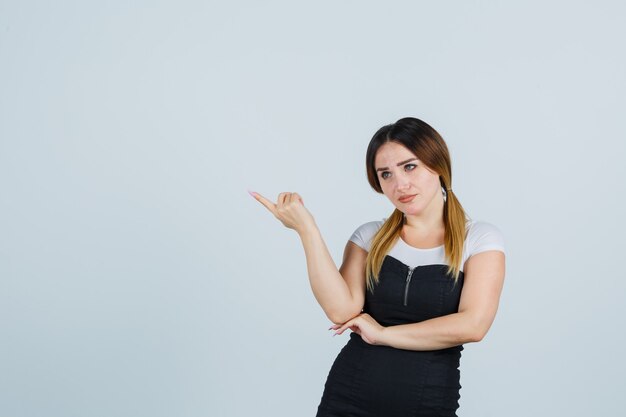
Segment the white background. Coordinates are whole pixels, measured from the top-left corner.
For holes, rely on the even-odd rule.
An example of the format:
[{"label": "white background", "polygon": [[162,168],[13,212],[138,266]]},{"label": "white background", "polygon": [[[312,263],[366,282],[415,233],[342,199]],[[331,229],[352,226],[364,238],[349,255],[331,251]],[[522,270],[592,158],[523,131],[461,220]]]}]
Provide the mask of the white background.
[{"label": "white background", "polygon": [[314,416],[329,368],[350,333],[331,338],[330,323],[312,295],[299,235],[285,227],[245,191],[250,188],[275,201],[281,191],[299,192],[313,215],[338,266],[348,237],[361,223],[389,216],[394,206],[370,188],[365,177],[365,148],[377,128],[408,115],[431,123],[447,141],[453,161],[453,189],[471,218],[495,223],[505,235],[508,270],[498,315],[484,341],[465,345],[461,362],[460,417],[617,415],[623,412],[626,279],[623,271],[626,63],[623,3],[618,1],[444,2],[406,1],[226,2],[200,1],[70,2],[0,1],[0,416]]}]

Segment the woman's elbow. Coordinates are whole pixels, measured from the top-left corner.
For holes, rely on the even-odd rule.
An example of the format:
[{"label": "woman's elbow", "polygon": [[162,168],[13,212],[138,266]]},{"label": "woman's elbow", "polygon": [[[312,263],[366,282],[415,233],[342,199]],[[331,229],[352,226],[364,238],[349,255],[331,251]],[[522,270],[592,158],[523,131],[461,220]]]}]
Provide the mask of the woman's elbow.
[{"label": "woman's elbow", "polygon": [[340,311],[327,314],[328,319],[335,324],[339,324],[340,325],[345,323],[351,319],[357,316],[361,313],[361,309],[357,312],[356,310],[352,310]]},{"label": "woman's elbow", "polygon": [[482,341],[486,335],[489,329],[490,325],[487,321],[478,319],[474,319],[464,326],[465,330],[463,336],[466,342],[475,343]]},{"label": "woman's elbow", "polygon": [[481,342],[485,337],[488,332],[489,328],[489,326],[483,325],[479,325],[474,328],[470,334],[470,342],[475,342],[473,343]]},{"label": "woman's elbow", "polygon": [[475,332],[477,333],[473,333],[469,339],[469,342],[473,343],[477,343],[483,340],[485,334],[480,332]]}]

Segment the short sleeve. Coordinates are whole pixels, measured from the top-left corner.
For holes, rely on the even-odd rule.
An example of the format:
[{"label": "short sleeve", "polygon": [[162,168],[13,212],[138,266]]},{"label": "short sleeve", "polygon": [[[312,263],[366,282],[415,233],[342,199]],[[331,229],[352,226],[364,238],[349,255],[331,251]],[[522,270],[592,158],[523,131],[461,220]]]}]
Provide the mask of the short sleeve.
[{"label": "short sleeve", "polygon": [[489,250],[498,250],[504,252],[506,255],[504,237],[500,229],[491,223],[483,222],[477,222],[473,225],[469,240],[469,253],[468,257]]},{"label": "short sleeve", "polygon": [[370,221],[359,226],[352,234],[349,239],[360,247],[369,252],[369,251],[373,237],[384,222],[385,221]]}]

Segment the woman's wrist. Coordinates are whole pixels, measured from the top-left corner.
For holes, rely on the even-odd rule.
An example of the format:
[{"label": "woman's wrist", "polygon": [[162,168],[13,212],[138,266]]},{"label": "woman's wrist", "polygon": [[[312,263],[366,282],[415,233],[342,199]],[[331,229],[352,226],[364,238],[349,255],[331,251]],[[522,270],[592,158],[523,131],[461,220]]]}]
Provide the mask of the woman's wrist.
[{"label": "woman's wrist", "polygon": [[377,345],[386,346],[391,346],[389,342],[389,333],[388,328],[391,326],[382,326],[382,329],[381,329],[378,337],[376,343]]},{"label": "woman's wrist", "polygon": [[296,231],[300,236],[301,238],[305,238],[312,235],[319,233],[319,230],[316,224],[314,222],[312,223],[307,225],[300,229],[296,230]]}]

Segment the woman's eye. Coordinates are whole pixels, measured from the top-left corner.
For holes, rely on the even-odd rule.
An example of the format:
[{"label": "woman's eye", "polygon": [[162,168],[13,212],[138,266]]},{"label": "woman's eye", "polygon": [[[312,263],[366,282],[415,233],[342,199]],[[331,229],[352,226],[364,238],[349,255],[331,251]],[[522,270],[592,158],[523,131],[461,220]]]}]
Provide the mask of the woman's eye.
[{"label": "woman's eye", "polygon": [[[410,171],[414,170],[417,165],[415,164],[407,164],[403,167],[412,167],[408,170]],[[381,173],[381,177],[384,179],[389,178],[384,175],[390,173],[388,171],[384,171]]]}]

